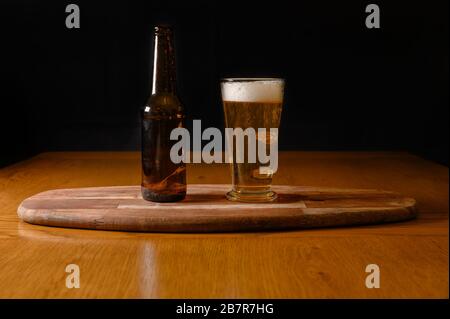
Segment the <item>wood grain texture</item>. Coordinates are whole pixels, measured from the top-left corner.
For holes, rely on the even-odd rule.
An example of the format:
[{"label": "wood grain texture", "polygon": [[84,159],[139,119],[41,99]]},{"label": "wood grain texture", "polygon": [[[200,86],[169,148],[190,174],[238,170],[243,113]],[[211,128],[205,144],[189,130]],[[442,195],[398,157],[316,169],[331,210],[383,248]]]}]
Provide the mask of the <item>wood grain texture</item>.
[{"label": "wood grain texture", "polygon": [[18,208],[18,214],[21,219],[32,224],[62,227],[105,230],[164,232],[212,232],[315,228],[322,227],[372,224],[403,221],[416,217],[415,200],[395,193],[377,190],[342,189],[298,186],[273,186],[278,195],[277,202],[260,204],[231,202],[224,197],[230,185],[210,184],[189,184],[186,198],[182,202],[168,203],[157,203],[146,201],[142,198],[139,186],[94,187],[51,190],[37,194],[24,200]]},{"label": "wood grain texture", "polygon": [[[292,185],[311,185],[318,187],[381,189],[397,192],[417,200],[418,218],[406,222],[367,226],[278,232],[212,233],[208,234],[140,233],[70,229],[32,225],[20,221],[17,215],[17,206],[26,198],[49,189],[101,186],[137,185],[140,180],[140,155],[136,152],[66,152],[62,153],[44,153],[25,161],[0,169],[0,298],[272,298],[448,298],[448,209],[449,205],[448,168],[406,153],[396,152],[282,152],[279,158],[279,169],[273,183]],[[188,184],[230,183],[230,173],[227,165],[188,165]],[[365,266],[370,263],[379,264],[381,271],[381,289],[367,289],[365,285]],[[79,264],[81,273],[81,289],[67,289],[65,285],[65,266],[70,263]]]}]

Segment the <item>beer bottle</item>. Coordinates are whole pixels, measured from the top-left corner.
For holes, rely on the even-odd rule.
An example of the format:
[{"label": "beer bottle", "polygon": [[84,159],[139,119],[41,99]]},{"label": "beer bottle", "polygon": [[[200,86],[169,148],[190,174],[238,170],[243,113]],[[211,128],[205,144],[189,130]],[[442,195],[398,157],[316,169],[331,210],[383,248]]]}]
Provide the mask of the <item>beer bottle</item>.
[{"label": "beer bottle", "polygon": [[176,92],[176,74],[175,57],[172,28],[165,26],[155,26],[153,36],[153,63],[152,86],[151,95],[142,111],[142,179],[141,190],[144,199],[157,202],[172,202],[184,199],[186,192],[186,167],[184,163],[172,163],[170,156],[170,149],[176,141],[170,141],[170,133],[175,128],[183,126],[184,118],[184,111]]}]

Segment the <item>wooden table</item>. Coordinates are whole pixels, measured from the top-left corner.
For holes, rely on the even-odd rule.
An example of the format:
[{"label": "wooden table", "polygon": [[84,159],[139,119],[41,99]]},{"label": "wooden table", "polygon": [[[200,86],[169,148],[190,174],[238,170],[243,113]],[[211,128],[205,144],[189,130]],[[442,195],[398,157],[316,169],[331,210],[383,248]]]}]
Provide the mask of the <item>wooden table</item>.
[{"label": "wooden table", "polygon": [[[279,184],[326,186],[360,188],[378,188],[400,192],[418,200],[419,219],[403,223],[347,228],[257,233],[193,234],[130,233],[54,228],[30,225],[18,220],[16,208],[23,199],[38,192],[55,188],[115,185],[131,185],[140,183],[140,156],[138,152],[82,153],[59,153],[45,153],[0,170],[0,298],[11,298],[238,298],[403,298],[407,297],[442,298],[449,296],[448,267],[448,236],[449,188],[447,168],[406,153],[370,152],[287,152],[280,154],[280,168],[274,181]],[[225,164],[215,165],[198,164],[188,166],[188,183],[230,183],[229,171]],[[366,274],[365,269],[368,264],[378,264],[381,272],[381,288],[368,290],[365,285]],[[77,264],[80,268],[81,287],[77,289],[66,289],[67,264]]]}]

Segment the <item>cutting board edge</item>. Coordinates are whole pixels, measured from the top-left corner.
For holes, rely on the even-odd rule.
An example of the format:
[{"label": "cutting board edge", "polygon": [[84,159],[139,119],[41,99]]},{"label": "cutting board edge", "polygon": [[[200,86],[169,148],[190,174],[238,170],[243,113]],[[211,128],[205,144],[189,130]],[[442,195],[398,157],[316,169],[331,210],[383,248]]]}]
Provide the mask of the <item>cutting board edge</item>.
[{"label": "cutting board edge", "polygon": [[[341,218],[340,222],[333,221],[333,223],[317,223],[317,216],[311,215],[299,215],[291,219],[285,218],[277,224],[269,224],[270,216],[266,219],[261,219],[255,224],[244,224],[244,228],[241,223],[229,223],[225,225],[222,223],[217,223],[214,228],[214,223],[209,223],[208,229],[203,228],[201,223],[196,224],[192,224],[188,227],[184,226],[183,230],[177,228],[178,224],[172,222],[168,223],[155,224],[148,226],[139,227],[124,223],[118,228],[112,227],[103,221],[101,217],[91,220],[90,224],[84,225],[76,222],[72,223],[68,222],[61,224],[59,219],[58,224],[47,217],[54,215],[42,210],[38,216],[35,209],[27,209],[19,206],[18,213],[21,220],[30,224],[44,226],[94,230],[113,231],[138,232],[173,233],[216,233],[239,232],[269,231],[310,229],[319,228],[344,227],[351,227],[367,225],[376,225],[386,223],[393,223],[411,220],[416,218],[418,213],[415,203],[409,206],[393,208],[390,210],[380,210],[375,207],[366,211],[376,213],[376,214],[364,219],[351,222],[346,221],[346,217],[355,212],[341,212],[335,215]],[[391,211],[402,212],[402,215],[389,215]],[[261,225],[267,223],[266,226]],[[294,223],[287,223],[289,221]]]}]

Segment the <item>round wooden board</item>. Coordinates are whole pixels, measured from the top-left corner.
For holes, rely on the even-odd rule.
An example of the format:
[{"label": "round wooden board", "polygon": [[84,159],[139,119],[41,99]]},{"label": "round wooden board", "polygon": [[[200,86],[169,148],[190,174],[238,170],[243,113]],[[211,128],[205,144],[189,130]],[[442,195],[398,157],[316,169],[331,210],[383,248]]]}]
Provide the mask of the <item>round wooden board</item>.
[{"label": "round wooden board", "polygon": [[229,189],[229,185],[211,185],[193,184],[188,186],[188,193],[184,201],[173,203],[153,203],[142,199],[139,186],[128,186],[62,189],[52,190],[40,193],[24,200],[18,208],[18,216],[27,223],[51,226],[105,230],[153,232],[222,232],[309,228],[394,222],[411,219],[416,217],[415,200],[395,193],[377,190],[367,190],[288,186],[273,186],[279,195],[277,202],[260,204],[229,202],[224,195]]}]

